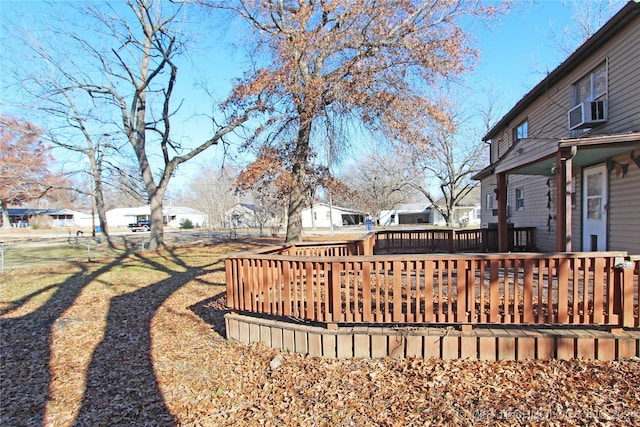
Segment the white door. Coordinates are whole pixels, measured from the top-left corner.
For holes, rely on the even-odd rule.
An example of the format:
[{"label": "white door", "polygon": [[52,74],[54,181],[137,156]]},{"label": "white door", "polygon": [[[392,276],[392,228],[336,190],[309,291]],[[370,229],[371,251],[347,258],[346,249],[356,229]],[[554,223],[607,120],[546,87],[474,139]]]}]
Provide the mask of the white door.
[{"label": "white door", "polygon": [[583,184],[583,233],[582,246],[584,251],[602,251],[606,250],[607,240],[607,176],[605,165],[601,165],[584,169]]}]

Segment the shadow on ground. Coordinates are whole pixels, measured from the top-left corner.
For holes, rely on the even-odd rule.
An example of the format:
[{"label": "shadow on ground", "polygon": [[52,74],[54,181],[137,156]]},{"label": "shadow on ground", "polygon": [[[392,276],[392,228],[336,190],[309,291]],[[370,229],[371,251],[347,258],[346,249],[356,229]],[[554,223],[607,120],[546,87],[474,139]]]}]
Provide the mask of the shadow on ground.
[{"label": "shadow on ground", "polygon": [[226,292],[222,292],[214,296],[189,307],[192,312],[198,316],[205,322],[210,325],[215,332],[224,338],[226,338],[226,328],[224,316],[231,311],[231,310],[226,307]]},{"label": "shadow on ground", "polygon": [[[210,271],[207,266],[195,268],[187,266],[169,252],[177,271],[137,254],[138,259],[152,268],[167,273],[167,278],[154,284],[111,298],[103,338],[94,351],[86,373],[86,386],[78,414],[72,425],[79,426],[145,425],[154,426],[172,426],[176,424],[163,399],[154,370],[152,357],[150,324],[159,307],[175,292],[189,282]],[[82,265],[77,273],[58,285],[45,304],[34,311],[21,317],[0,319],[1,376],[0,385],[0,425],[15,426],[40,426],[51,420],[51,416],[44,417],[47,403],[52,397],[51,336],[57,322],[63,320],[63,313],[72,306],[85,287],[122,261],[118,259],[92,271]],[[21,300],[15,303],[11,310],[26,302]],[[71,414],[59,414],[63,417]]]},{"label": "shadow on ground", "polygon": [[[2,357],[0,387],[1,399],[0,424],[10,426],[43,425],[46,404],[50,398],[50,389],[51,375],[50,371],[51,353],[50,341],[53,329],[63,313],[72,306],[85,286],[118,263],[120,258],[92,272],[83,264],[77,264],[79,271],[64,281],[45,289],[56,289],[46,302],[36,310],[20,317],[0,319],[0,346]],[[10,310],[14,310],[25,304],[37,294],[33,293],[13,304]]]}]

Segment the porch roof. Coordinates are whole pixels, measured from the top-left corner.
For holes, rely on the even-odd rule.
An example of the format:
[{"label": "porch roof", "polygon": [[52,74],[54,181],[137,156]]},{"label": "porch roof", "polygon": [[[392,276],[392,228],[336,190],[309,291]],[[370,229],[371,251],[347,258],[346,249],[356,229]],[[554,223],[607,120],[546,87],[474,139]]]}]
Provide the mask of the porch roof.
[{"label": "porch roof", "polygon": [[[575,154],[572,158],[573,167],[583,167],[604,162],[609,158],[627,153],[631,153],[635,150],[640,149],[640,132],[632,132],[627,134],[607,135],[592,136],[588,137],[560,139],[558,145],[558,150],[574,150]],[[514,169],[509,173],[523,175],[536,175],[551,176],[555,174],[555,169],[557,160],[555,155],[551,155],[540,159],[533,163],[522,166]]]},{"label": "porch roof", "polygon": [[[574,167],[582,167],[605,162],[607,158],[627,153],[633,156],[633,151],[640,149],[640,131],[622,134],[599,135],[575,138],[565,138],[557,140],[553,145],[555,149],[540,150],[535,158],[528,156],[526,163],[518,162],[518,158],[525,149],[531,145],[532,140],[521,140],[516,144],[500,159],[488,168],[478,174],[474,179],[479,179],[494,173],[507,173],[521,175],[553,176],[555,173],[557,151],[569,150],[573,151],[572,163]],[[632,157],[633,161],[640,162],[640,151],[636,157]]]}]

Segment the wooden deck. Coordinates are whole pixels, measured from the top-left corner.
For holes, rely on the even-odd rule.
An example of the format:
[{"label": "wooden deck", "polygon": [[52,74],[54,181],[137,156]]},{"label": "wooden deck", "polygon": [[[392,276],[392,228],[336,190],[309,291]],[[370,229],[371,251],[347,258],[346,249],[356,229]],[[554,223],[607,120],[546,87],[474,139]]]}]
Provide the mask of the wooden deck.
[{"label": "wooden deck", "polygon": [[[621,252],[535,254],[531,253],[487,254],[380,254],[379,238],[372,234],[358,241],[290,245],[234,255],[226,259],[228,305],[235,313],[229,316],[228,333],[230,338],[248,342],[270,340],[263,337],[265,318],[283,322],[276,329],[275,335],[284,337],[268,345],[279,347],[286,334],[304,334],[296,342],[306,342],[307,351],[319,330],[323,331],[320,339],[329,357],[334,354],[331,335],[336,339],[335,357],[394,355],[392,338],[403,335],[402,354],[442,357],[506,358],[573,357],[600,358],[638,356],[638,283],[640,259]],[[425,337],[440,334],[440,344],[432,349]],[[420,246],[403,235],[402,243],[414,249]],[[297,327],[318,328],[314,332],[300,332]],[[383,250],[390,248],[387,234]],[[366,338],[363,331],[377,331]],[[297,323],[289,324],[286,319],[295,319]],[[373,339],[374,334],[386,337]],[[252,329],[249,321],[256,322]]]}]

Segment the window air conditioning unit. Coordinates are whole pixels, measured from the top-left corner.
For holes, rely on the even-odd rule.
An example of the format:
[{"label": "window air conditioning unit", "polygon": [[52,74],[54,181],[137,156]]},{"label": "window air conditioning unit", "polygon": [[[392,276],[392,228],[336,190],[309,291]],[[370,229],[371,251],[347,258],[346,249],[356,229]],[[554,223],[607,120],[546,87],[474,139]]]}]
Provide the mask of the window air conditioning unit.
[{"label": "window air conditioning unit", "polygon": [[574,107],[568,112],[569,126],[570,130],[588,128],[600,123],[606,122],[608,118],[607,105],[605,100],[598,100],[596,101],[587,101],[579,104]]}]

